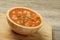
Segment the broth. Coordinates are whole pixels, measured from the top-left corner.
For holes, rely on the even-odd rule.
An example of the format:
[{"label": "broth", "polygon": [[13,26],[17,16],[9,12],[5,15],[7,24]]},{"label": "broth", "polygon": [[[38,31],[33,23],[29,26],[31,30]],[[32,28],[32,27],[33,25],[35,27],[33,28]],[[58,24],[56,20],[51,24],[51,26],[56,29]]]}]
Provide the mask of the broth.
[{"label": "broth", "polygon": [[39,25],[41,23],[40,16],[38,15],[34,12],[30,10],[23,8],[14,8],[16,9],[12,9],[9,13],[9,17],[16,23],[23,26],[30,27],[35,27]]}]

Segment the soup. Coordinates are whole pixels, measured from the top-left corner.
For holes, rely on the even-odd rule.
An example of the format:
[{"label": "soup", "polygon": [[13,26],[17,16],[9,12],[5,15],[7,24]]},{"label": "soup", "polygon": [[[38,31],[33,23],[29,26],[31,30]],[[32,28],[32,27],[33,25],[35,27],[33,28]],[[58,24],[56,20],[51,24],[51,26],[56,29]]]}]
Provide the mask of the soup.
[{"label": "soup", "polygon": [[9,16],[11,19],[12,20],[16,23],[23,26],[30,27],[35,27],[39,25],[41,23],[40,16],[38,15],[34,12],[30,10],[23,8],[14,8],[16,9],[12,9],[9,13]]}]

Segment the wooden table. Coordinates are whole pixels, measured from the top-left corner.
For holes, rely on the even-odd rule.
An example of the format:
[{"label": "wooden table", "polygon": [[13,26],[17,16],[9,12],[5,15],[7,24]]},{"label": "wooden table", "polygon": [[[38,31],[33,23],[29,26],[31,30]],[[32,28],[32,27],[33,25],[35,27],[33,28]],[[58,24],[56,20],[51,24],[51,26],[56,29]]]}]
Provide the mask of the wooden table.
[{"label": "wooden table", "polygon": [[6,14],[4,14],[0,13],[0,40],[52,40],[52,29],[51,25],[50,25],[45,22],[44,22],[42,27],[41,25],[41,27],[36,33],[29,35],[22,35],[15,32],[11,29],[9,24],[8,23],[6,18]]},{"label": "wooden table", "polygon": [[45,21],[52,25],[53,29],[53,40],[60,40],[60,0],[0,0],[0,13],[2,13],[6,14],[8,9],[12,8],[13,7],[18,7],[18,6],[20,7],[25,6],[23,7],[28,7],[36,11],[42,15]]}]

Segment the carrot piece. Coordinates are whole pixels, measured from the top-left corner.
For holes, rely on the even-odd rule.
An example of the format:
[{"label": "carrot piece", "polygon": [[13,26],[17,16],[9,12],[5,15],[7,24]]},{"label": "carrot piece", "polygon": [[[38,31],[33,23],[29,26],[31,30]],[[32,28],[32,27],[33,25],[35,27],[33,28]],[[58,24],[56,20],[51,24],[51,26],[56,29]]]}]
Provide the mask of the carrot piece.
[{"label": "carrot piece", "polygon": [[27,22],[26,21],[25,26],[29,27],[29,23]]},{"label": "carrot piece", "polygon": [[22,13],[21,16],[26,17],[26,14]]},{"label": "carrot piece", "polygon": [[35,22],[32,21],[28,21],[30,27],[31,27],[36,24],[35,23]]},{"label": "carrot piece", "polygon": [[18,10],[18,14],[21,14],[23,12],[19,11]]},{"label": "carrot piece", "polygon": [[31,17],[34,18],[36,14],[32,13],[30,13]]},{"label": "carrot piece", "polygon": [[16,23],[20,24],[21,23],[20,20],[16,20],[18,21]]},{"label": "carrot piece", "polygon": [[12,11],[13,14],[15,14],[15,11]]},{"label": "carrot piece", "polygon": [[36,26],[40,24],[40,20],[38,20],[34,23],[37,23],[35,24]]}]

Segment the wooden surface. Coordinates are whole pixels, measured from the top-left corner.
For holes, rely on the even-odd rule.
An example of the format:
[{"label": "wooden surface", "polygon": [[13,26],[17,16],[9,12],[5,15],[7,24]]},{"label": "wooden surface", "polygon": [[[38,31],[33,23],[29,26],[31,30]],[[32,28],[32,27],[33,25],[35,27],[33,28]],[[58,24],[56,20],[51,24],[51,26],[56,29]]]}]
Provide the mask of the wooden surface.
[{"label": "wooden surface", "polygon": [[36,11],[42,15],[45,21],[52,25],[53,31],[53,40],[60,40],[60,0],[36,0],[38,1],[34,0],[0,0],[0,13],[2,13],[6,14],[8,9],[12,8],[13,7],[18,7],[16,6],[22,7],[20,6],[28,7]]},{"label": "wooden surface", "polygon": [[12,31],[9,25],[8,24],[7,20],[6,19],[6,15],[4,14],[0,14],[0,40],[52,40],[52,27],[48,24],[45,22],[41,28],[40,28],[38,32],[28,36],[20,35]]}]

